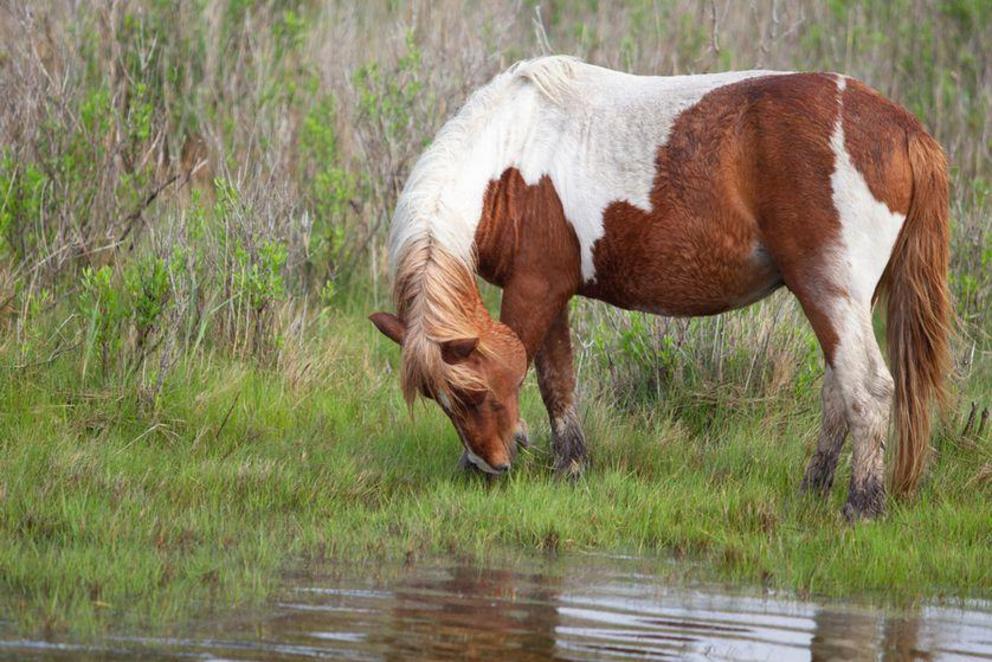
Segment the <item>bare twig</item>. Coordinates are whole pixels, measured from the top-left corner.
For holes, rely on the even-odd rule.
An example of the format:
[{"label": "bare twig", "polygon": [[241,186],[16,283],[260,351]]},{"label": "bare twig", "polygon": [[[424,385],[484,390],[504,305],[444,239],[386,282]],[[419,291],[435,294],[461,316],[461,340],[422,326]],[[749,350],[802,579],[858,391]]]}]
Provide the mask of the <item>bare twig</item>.
[{"label": "bare twig", "polygon": [[534,28],[536,37],[543,54],[552,54],[555,52],[551,45],[546,31],[541,13],[541,9],[540,4],[535,4]]},{"label": "bare twig", "polygon": [[719,32],[718,13],[716,5],[716,0],[711,0],[710,5],[711,29],[711,42],[710,47],[713,52],[718,55],[720,54]]},{"label": "bare twig", "polygon": [[240,391],[235,397],[227,411],[223,419],[221,424],[218,428],[214,435],[215,442],[219,437],[226,425],[240,397]]},{"label": "bare twig", "polygon": [[966,422],[961,432],[962,435],[967,435],[969,432],[974,422],[976,414],[977,408],[977,403],[972,401],[970,412],[966,420]]},{"label": "bare twig", "polygon": [[117,244],[121,244],[128,236],[134,227],[137,221],[141,219],[144,211],[152,204],[162,191],[176,181],[180,179],[181,174],[175,174],[153,190],[145,199],[142,204],[127,216],[125,220],[125,228],[121,235],[117,238]]}]

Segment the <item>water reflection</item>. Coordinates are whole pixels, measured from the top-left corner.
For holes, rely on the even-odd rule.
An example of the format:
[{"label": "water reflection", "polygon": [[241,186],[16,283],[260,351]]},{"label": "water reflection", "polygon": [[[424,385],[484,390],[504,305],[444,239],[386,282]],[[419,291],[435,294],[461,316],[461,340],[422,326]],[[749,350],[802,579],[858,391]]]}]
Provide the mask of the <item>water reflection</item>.
[{"label": "water reflection", "polygon": [[[879,618],[873,615],[850,610],[819,609],[815,615],[813,635],[809,647],[812,660],[818,661],[878,659],[879,648],[877,640],[879,633]],[[894,644],[893,649],[905,648],[896,640],[885,644]],[[897,634],[905,633],[909,630],[898,629]],[[912,658],[899,657],[903,660]]]},{"label": "water reflection", "polygon": [[419,563],[412,566],[334,567],[325,575],[290,582],[280,599],[259,613],[230,615],[188,628],[182,637],[114,636],[99,644],[85,646],[68,642],[19,641],[0,628],[0,657],[107,659],[141,654],[156,657],[192,656],[203,659],[263,659],[336,658],[388,660],[435,659],[515,660],[628,658],[821,660],[992,659],[992,613],[986,604],[972,604],[965,610],[926,606],[912,613],[892,613],[857,605],[822,604],[722,591],[711,586],[674,586],[657,573],[659,561],[581,557],[551,562],[516,562],[485,568],[463,563]]},{"label": "water reflection", "polygon": [[512,659],[547,659],[554,656],[559,577],[540,573],[520,573],[510,570],[479,569],[469,566],[458,566],[450,570],[444,578],[419,577],[408,580],[395,590],[389,630],[382,640],[387,650],[397,653],[399,658],[421,657],[431,659],[448,657],[475,660],[492,659],[497,654]]},{"label": "water reflection", "polygon": [[928,652],[921,650],[918,645],[921,620],[919,616],[910,617],[894,617],[885,619],[883,626],[883,642],[881,647],[884,652],[884,660],[894,662],[904,660],[932,660],[934,656]]}]

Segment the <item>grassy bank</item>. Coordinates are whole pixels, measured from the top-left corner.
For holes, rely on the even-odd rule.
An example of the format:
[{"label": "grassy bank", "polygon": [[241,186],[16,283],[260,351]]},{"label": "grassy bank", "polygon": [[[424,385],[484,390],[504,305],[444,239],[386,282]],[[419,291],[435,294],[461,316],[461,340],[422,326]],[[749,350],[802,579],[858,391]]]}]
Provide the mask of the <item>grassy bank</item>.
[{"label": "grassy bank", "polygon": [[[440,412],[421,408],[411,421],[388,368],[395,365],[395,352],[360,315],[343,313],[335,319],[336,339],[314,346],[296,376],[217,356],[203,358],[183,381],[166,386],[153,411],[117,390],[79,384],[74,363],[63,359],[4,372],[0,400],[0,575],[4,588],[0,609],[30,628],[86,630],[110,623],[169,624],[206,605],[258,600],[279,582],[279,573],[305,559],[336,558],[362,563],[385,557],[415,559],[429,554],[455,554],[483,558],[508,547],[541,554],[567,550],[608,550],[653,555],[676,575],[700,575],[832,596],[866,592],[892,599],[989,594],[992,589],[992,483],[988,471],[992,442],[942,434],[936,441],[938,457],[917,501],[893,506],[884,521],[852,528],[841,522],[846,466],[828,503],[798,496],[803,463],[814,445],[818,416],[816,389],[785,398],[714,409],[701,402],[692,410],[659,403],[653,411],[623,412],[586,401],[586,425],[594,450],[594,466],[576,486],[561,484],[550,477],[546,425],[535,385],[528,383],[523,407],[537,442],[505,480],[492,483],[456,472],[459,443]],[[987,373],[969,387],[984,392],[992,381]]]},{"label": "grassy bank", "polygon": [[[327,557],[351,562],[452,553],[482,557],[503,547],[536,554],[567,550],[620,550],[680,561],[673,571],[833,595],[866,592],[894,599],[990,594],[992,584],[992,424],[965,426],[973,401],[987,407],[992,386],[992,231],[991,51],[985,47],[992,11],[985,0],[705,2],[454,2],[319,3],[306,0],[87,3],[53,2],[0,6],[0,617],[28,630],[94,631],[109,625],[178,623],[204,604],[236,604],[264,598],[286,568]],[[364,318],[372,310],[390,309],[383,246],[388,219],[413,160],[470,91],[516,60],[550,51],[637,73],[680,74],[751,68],[842,71],[862,79],[916,113],[947,149],[953,174],[951,284],[961,325],[954,344],[956,408],[934,439],[934,462],[918,497],[876,523],[849,528],[838,517],[849,468],[846,454],[829,503],[800,498],[796,490],[818,426],[822,358],[802,314],[785,294],[731,316],[687,321],[644,316],[581,302],[574,311],[582,415],[594,454],[592,469],[575,487],[550,478],[545,416],[531,377],[523,398],[535,443],[505,480],[492,483],[456,472],[459,444],[440,412],[419,406],[410,419],[395,383],[397,352]]]}]

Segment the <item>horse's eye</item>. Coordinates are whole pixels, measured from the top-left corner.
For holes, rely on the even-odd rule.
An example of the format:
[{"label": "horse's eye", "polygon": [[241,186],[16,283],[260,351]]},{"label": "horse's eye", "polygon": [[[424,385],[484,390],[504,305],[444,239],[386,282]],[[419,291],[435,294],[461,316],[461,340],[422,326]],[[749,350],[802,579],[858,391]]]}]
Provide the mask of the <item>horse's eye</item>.
[{"label": "horse's eye", "polygon": [[488,395],[488,390],[480,390],[478,391],[468,391],[461,394],[460,397],[461,401],[466,405],[471,406],[479,406],[485,401]]}]

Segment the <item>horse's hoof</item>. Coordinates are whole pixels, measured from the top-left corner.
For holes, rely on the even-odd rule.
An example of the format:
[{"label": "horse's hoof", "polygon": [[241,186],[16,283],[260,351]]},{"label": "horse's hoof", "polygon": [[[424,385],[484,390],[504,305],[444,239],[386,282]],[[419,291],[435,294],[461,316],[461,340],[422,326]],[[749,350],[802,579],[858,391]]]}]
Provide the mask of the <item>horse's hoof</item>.
[{"label": "horse's hoof", "polygon": [[846,503],[842,509],[841,513],[847,523],[852,525],[864,521],[871,520],[866,515],[858,511],[857,508],[850,503]]},{"label": "horse's hoof", "polygon": [[881,518],[884,514],[884,510],[870,510],[860,511],[849,503],[846,503],[842,510],[842,514],[846,522],[852,525],[864,522],[870,522]]},{"label": "horse's hoof", "polygon": [[552,419],[552,450],[555,473],[559,478],[574,482],[580,478],[587,463],[586,445],[583,433],[574,409],[570,409],[563,416]]},{"label": "horse's hoof", "polygon": [[880,518],[885,513],[884,500],[884,491],[867,498],[860,498],[852,494],[842,510],[842,513],[846,521],[851,524],[855,524],[859,522],[870,521]]},{"label": "horse's hoof", "polygon": [[804,478],[800,486],[799,491],[801,495],[823,499],[829,495],[831,485],[814,481],[810,481]]}]

